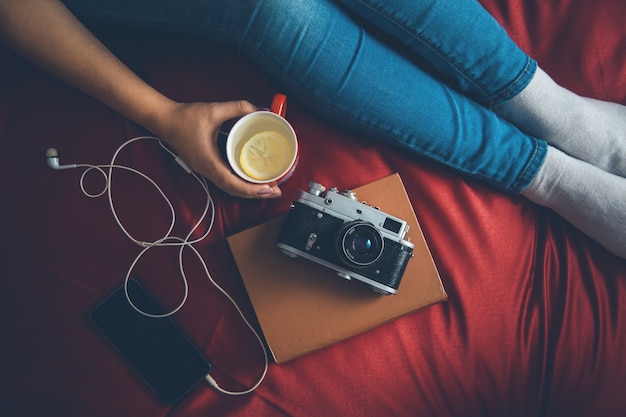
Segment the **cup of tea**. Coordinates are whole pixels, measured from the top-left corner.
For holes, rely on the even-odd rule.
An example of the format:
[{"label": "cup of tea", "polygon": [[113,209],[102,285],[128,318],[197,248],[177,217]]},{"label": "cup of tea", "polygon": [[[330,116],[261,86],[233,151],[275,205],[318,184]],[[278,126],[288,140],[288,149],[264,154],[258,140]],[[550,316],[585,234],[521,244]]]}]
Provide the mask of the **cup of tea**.
[{"label": "cup of tea", "polygon": [[281,183],[290,177],[297,165],[299,149],[297,137],[293,128],[285,118],[287,98],[282,94],[276,94],[273,99],[270,111],[258,111],[245,115],[235,123],[228,134],[226,141],[226,156],[229,164],[235,173],[246,181],[259,184],[276,182]]}]

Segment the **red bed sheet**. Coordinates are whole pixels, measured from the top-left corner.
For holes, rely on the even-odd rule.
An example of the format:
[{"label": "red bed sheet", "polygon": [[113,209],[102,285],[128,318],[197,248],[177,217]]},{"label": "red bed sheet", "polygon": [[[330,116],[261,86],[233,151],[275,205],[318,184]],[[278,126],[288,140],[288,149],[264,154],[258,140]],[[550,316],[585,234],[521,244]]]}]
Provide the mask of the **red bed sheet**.
[{"label": "red bed sheet", "polygon": [[[271,365],[265,382],[250,396],[226,397],[202,383],[180,403],[169,408],[160,403],[89,322],[89,312],[122,281],[141,248],[131,243],[116,225],[105,197],[87,198],[79,188],[81,170],[53,171],[45,163],[46,148],[57,147],[62,163],[108,163],[120,143],[146,132],[108,109],[2,48],[0,52],[0,231],[0,415],[15,417],[58,416],[497,416],[626,416],[626,261],[613,256],[556,215],[517,196],[505,195],[423,158],[405,154],[327,123],[292,99],[286,113],[301,139],[301,159],[295,174],[283,187],[284,198],[267,202],[237,200],[212,187],[217,219],[209,237],[197,246],[216,281],[226,287],[254,323],[254,315],[224,236],[286,212],[292,196],[311,180],[343,188],[355,187],[398,171],[402,177],[441,274],[450,300],[283,365]],[[580,1],[572,0],[482,0],[484,5],[557,81],[581,94],[626,103],[626,4],[621,0]],[[140,75],[176,101],[245,99],[267,106],[274,92],[281,91],[246,60],[200,40],[169,35],[105,31],[101,37]],[[230,304],[209,282],[198,262],[189,256],[187,268],[191,296],[175,318],[215,366],[214,376],[224,388],[239,390],[253,383],[263,367],[259,349]],[[140,144],[121,154],[120,160],[150,172],[171,197],[179,215],[175,231],[182,236],[202,210],[203,197],[195,183],[153,144]],[[123,173],[114,173],[115,206],[132,233],[153,241],[166,232],[169,219],[166,207],[142,179]],[[157,249],[143,257],[135,272],[173,307],[182,293],[175,250]],[[102,178],[89,174],[85,184],[90,191],[102,187]]]}]

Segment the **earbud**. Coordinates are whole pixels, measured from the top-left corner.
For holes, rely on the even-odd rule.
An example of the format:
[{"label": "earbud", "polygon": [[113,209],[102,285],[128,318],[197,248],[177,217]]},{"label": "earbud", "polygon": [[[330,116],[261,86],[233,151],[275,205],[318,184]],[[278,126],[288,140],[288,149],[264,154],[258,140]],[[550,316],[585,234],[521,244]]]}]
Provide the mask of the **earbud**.
[{"label": "earbud", "polygon": [[76,164],[62,165],[59,164],[58,153],[56,149],[54,148],[49,148],[46,152],[47,162],[50,167],[50,168],[58,170],[63,169],[67,169],[76,168],[77,166]]}]

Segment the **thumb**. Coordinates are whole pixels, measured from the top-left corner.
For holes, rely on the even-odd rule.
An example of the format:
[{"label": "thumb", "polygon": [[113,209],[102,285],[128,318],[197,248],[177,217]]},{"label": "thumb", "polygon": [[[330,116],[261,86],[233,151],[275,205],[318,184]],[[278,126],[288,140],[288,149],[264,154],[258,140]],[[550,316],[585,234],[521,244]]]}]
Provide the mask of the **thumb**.
[{"label": "thumb", "polygon": [[231,101],[219,103],[214,110],[214,117],[220,121],[224,121],[240,117],[256,111],[259,109],[254,105],[248,101],[244,100],[237,100],[235,101]]}]

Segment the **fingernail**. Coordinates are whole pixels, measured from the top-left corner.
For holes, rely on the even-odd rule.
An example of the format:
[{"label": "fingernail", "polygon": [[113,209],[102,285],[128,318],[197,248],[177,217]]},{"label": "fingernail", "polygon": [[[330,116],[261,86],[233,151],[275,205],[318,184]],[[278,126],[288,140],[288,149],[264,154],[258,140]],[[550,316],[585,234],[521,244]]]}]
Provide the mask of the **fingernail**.
[{"label": "fingernail", "polygon": [[259,106],[257,106],[257,111],[269,111],[270,109],[265,107]]},{"label": "fingernail", "polygon": [[258,191],[257,194],[258,195],[264,195],[271,194],[273,191],[271,187],[267,187],[269,188],[264,188]]},{"label": "fingernail", "polygon": [[282,195],[282,193],[275,193],[271,195],[270,194],[269,198],[276,199],[276,198],[280,198]]}]

